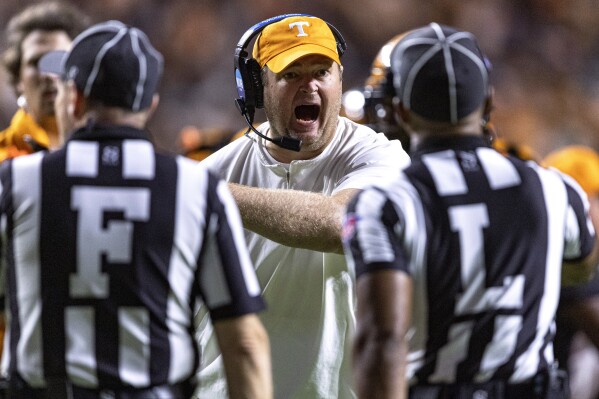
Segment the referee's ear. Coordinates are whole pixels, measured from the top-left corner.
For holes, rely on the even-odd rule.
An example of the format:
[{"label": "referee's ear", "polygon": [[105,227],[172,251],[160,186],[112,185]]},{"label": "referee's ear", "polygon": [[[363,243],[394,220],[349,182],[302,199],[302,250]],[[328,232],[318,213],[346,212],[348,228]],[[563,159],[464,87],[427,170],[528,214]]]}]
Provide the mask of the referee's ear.
[{"label": "referee's ear", "polygon": [[140,111],[130,114],[137,121],[134,125],[140,128],[144,128],[151,117],[154,113],[158,105],[159,101],[159,94],[154,94],[152,98],[151,104],[146,108]]},{"label": "referee's ear", "polygon": [[397,97],[393,97],[393,103],[394,115],[397,123],[401,125],[402,127],[406,128],[406,125],[409,125],[411,121],[410,111],[406,109],[402,101]]},{"label": "referee's ear", "polygon": [[151,104],[150,105],[147,112],[147,119],[150,119],[154,113],[159,103],[160,98],[158,93],[157,95],[157,93],[153,95]]},{"label": "referee's ear", "polygon": [[488,92],[484,103],[484,111],[483,111],[485,115],[490,115],[494,107],[494,104],[495,90],[493,86],[489,86]]},{"label": "referee's ear", "polygon": [[79,120],[84,117],[84,116],[87,111],[87,100],[84,95],[82,91],[80,90],[73,84],[69,89],[74,91],[71,102],[68,106],[72,108],[69,111],[75,120]]}]

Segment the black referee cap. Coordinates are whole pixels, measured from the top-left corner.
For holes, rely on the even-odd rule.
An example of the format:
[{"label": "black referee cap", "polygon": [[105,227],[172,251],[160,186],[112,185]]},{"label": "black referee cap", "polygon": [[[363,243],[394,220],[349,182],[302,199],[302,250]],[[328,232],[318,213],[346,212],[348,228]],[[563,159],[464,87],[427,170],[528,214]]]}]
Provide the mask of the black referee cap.
[{"label": "black referee cap", "polygon": [[140,30],[126,25],[118,21],[107,21],[92,26],[76,37],[69,52],[61,51],[49,52],[41,58],[38,66],[41,72],[57,74],[63,79],[72,80],[87,98],[98,100],[105,105],[119,107],[136,112],[148,108],[157,89],[163,70],[163,57],[152,45],[146,35]]},{"label": "black referee cap", "polygon": [[412,31],[399,41],[391,55],[391,66],[396,94],[406,108],[427,119],[434,121],[455,123],[475,110],[482,104],[489,92],[489,73],[490,65],[487,59],[481,51],[473,34],[435,23]]}]

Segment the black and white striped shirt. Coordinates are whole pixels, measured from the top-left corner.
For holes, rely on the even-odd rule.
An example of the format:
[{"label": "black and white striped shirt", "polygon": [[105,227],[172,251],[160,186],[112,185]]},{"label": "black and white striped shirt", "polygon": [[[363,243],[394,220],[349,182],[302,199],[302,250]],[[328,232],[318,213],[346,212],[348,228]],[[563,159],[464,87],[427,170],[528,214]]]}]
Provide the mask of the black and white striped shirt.
[{"label": "black and white striped shirt", "polygon": [[594,233],[588,214],[588,201],[578,185],[556,171],[543,169],[536,164],[505,157],[487,146],[480,137],[462,137],[425,142],[412,156],[412,162],[401,179],[386,186],[363,191],[349,206],[344,228],[346,249],[356,269],[357,276],[380,269],[399,269],[411,275],[414,285],[413,310],[408,372],[412,384],[475,382],[499,379],[515,383],[527,380],[553,362],[552,342],[555,313],[559,297],[562,260],[579,260],[591,253]]},{"label": "black and white striped shirt", "polygon": [[145,132],[133,128],[96,126],[75,132],[64,148],[52,153],[39,153],[5,162],[0,168],[0,206],[3,255],[1,268],[8,284],[0,284],[10,322],[3,363],[5,373],[18,373],[31,387],[44,387],[49,377],[66,377],[76,385],[92,388],[144,387],[180,382],[194,375],[200,361],[193,330],[193,314],[200,298],[206,303],[214,320],[256,312],[264,308],[260,288],[245,244],[239,212],[225,184],[197,163],[182,157],[172,157],[156,153]]}]

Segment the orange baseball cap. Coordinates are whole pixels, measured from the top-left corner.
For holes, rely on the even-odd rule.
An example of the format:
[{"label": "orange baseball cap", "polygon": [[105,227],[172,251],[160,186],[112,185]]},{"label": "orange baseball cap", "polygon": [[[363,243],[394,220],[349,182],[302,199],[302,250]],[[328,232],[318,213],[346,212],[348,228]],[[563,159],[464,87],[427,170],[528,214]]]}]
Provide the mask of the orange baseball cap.
[{"label": "orange baseball cap", "polygon": [[546,166],[553,167],[574,178],[588,195],[594,195],[599,193],[599,154],[589,147],[578,145],[572,145],[557,150],[549,154],[544,158],[542,163]]},{"label": "orange baseball cap", "polygon": [[297,16],[283,19],[264,28],[254,45],[253,55],[262,69],[266,64],[272,72],[279,73],[296,60],[304,56],[312,54],[321,54],[341,65],[340,59],[337,49],[337,43],[333,33],[326,22],[316,17],[304,16]]}]

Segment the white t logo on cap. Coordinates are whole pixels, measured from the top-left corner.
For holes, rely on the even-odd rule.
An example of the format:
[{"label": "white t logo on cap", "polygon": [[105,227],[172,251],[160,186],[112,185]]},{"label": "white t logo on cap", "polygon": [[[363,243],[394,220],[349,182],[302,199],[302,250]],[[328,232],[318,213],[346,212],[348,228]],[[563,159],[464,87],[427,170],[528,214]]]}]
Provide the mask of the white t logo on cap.
[{"label": "white t logo on cap", "polygon": [[289,24],[289,27],[292,31],[294,27],[297,27],[298,28],[298,32],[297,37],[309,36],[308,35],[305,31],[304,32],[303,26],[309,26],[309,23],[305,21],[301,21],[297,22],[294,22]]}]

